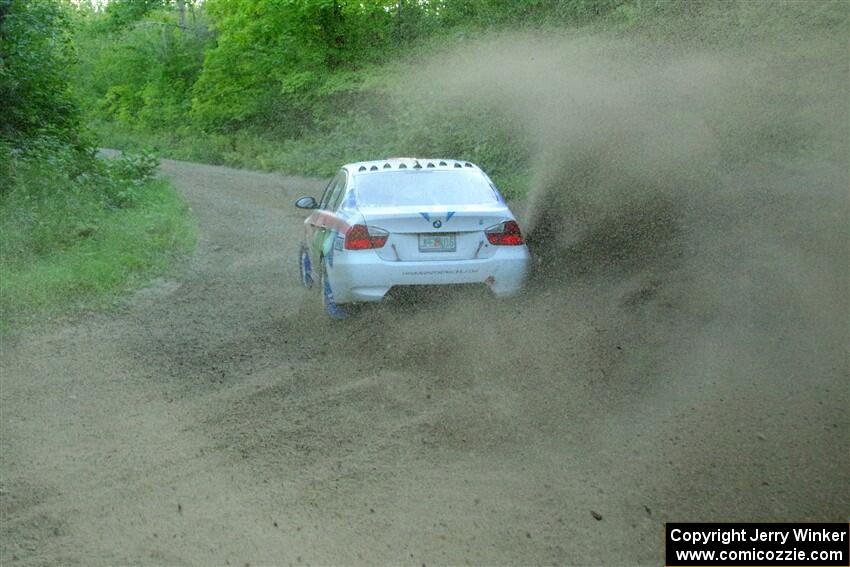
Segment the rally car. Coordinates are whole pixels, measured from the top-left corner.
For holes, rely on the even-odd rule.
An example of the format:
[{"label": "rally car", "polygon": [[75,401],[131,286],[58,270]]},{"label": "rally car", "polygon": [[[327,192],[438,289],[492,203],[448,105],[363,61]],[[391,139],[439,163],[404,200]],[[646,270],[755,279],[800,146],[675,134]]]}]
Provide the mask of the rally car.
[{"label": "rally car", "polygon": [[333,318],[345,318],[347,304],[382,301],[391,290],[412,286],[439,286],[459,284],[479,284],[487,287],[496,296],[510,296],[519,292],[528,274],[530,255],[517,222],[494,184],[480,168],[470,162],[445,159],[392,158],[344,165],[328,184],[318,203],[312,195],[297,199],[295,206],[312,211],[304,223],[304,234],[298,257],[301,283],[308,288],[318,289],[324,309]]}]

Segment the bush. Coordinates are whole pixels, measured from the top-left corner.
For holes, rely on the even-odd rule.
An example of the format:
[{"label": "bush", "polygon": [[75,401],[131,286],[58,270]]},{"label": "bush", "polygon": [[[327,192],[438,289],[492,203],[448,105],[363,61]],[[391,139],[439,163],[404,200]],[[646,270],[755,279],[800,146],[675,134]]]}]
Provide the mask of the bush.
[{"label": "bush", "polygon": [[4,157],[13,173],[11,185],[0,195],[0,298],[1,329],[44,310],[81,302],[138,281],[163,268],[173,253],[187,250],[193,241],[195,228],[187,219],[188,210],[169,183],[153,177],[158,161],[148,153],[106,161],[90,156],[81,170],[79,153],[51,140],[39,140],[26,150],[4,151]]},{"label": "bush", "polygon": [[79,139],[80,114],[68,86],[73,60],[68,14],[63,3],[46,1],[32,2],[21,0],[0,0],[0,99],[3,109],[0,119],[0,139],[14,144],[46,134],[76,146],[81,145]]}]

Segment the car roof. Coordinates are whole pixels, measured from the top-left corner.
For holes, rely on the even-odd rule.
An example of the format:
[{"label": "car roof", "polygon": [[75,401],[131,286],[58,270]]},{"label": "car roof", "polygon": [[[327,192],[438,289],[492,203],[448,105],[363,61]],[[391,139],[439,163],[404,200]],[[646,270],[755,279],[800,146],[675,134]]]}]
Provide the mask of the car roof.
[{"label": "car roof", "polygon": [[481,171],[478,166],[468,161],[448,159],[433,159],[406,157],[399,157],[379,160],[355,162],[341,166],[351,174],[375,173],[387,171],[410,170],[444,170],[471,169]]}]

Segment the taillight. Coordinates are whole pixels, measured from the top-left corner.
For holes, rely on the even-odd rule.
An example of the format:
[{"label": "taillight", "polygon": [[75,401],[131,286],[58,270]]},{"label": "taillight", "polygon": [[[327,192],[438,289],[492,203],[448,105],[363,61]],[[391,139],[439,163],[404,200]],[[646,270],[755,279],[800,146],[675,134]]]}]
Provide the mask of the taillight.
[{"label": "taillight", "polygon": [[389,236],[389,232],[375,227],[357,224],[350,227],[345,235],[344,248],[350,250],[359,250],[380,248],[384,246]]},{"label": "taillight", "polygon": [[490,227],[485,230],[485,234],[490,244],[511,246],[524,244],[524,242],[519,226],[515,221],[511,220]]}]

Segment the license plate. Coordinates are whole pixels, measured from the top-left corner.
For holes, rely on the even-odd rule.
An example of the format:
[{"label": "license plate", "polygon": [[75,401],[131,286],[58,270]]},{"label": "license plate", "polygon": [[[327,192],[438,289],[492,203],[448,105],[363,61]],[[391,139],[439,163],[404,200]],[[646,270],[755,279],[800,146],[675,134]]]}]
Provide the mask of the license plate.
[{"label": "license plate", "polygon": [[456,234],[419,234],[419,250],[422,252],[452,252],[456,251]]}]

